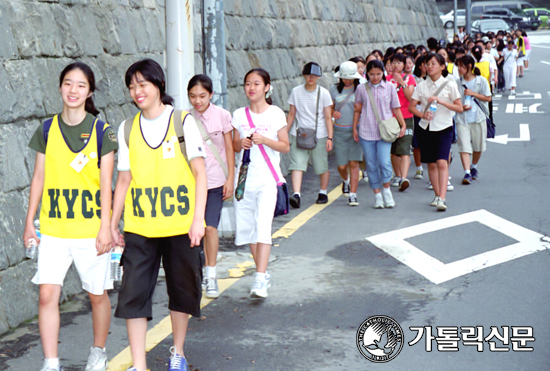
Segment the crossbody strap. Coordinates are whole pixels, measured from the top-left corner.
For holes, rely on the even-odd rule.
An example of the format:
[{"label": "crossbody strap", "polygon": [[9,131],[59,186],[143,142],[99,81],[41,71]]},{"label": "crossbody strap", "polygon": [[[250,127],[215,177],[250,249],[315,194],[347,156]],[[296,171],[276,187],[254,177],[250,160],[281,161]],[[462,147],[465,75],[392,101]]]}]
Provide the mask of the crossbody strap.
[{"label": "crossbody strap", "polygon": [[369,100],[374,113],[378,125],[381,121],[379,115],[376,105],[372,91],[370,88],[367,81],[367,83],[365,83],[365,85],[367,93],[369,96]]},{"label": "crossbody strap", "polygon": [[316,103],[316,111],[315,128],[315,134],[317,134],[318,121],[318,117],[319,113],[318,112],[321,88],[321,87],[318,86],[318,89]]},{"label": "crossbody strap", "polygon": [[[448,80],[447,80],[442,83],[442,84],[436,91],[433,95],[437,97],[439,94],[449,82]],[[424,109],[423,113],[425,114],[426,113],[430,106],[428,103]]]},{"label": "crossbody strap", "polygon": [[222,168],[227,179],[228,176],[228,169],[226,165],[221,157],[220,153],[217,148],[214,144],[206,131],[205,127],[202,121],[197,116],[193,115],[204,142],[208,147]]},{"label": "crossbody strap", "polygon": [[335,111],[340,111],[341,108],[345,106],[345,105],[349,100],[353,94],[355,89],[355,87],[351,88],[350,89],[350,90],[343,101],[338,105],[337,107],[335,103]]},{"label": "crossbody strap", "polygon": [[[258,146],[274,178],[278,185],[279,183],[280,185],[280,180],[265,150],[264,146],[262,144],[258,145]],[[247,118],[249,124],[252,129],[255,129],[255,125],[253,123],[250,113],[249,107],[245,107],[245,111]]]}]

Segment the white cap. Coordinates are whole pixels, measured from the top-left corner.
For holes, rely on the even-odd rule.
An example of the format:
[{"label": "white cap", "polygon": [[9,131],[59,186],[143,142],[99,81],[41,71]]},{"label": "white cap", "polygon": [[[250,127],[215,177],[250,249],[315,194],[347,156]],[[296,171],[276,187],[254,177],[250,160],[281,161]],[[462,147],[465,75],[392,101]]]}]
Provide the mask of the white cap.
[{"label": "white cap", "polygon": [[341,64],[339,68],[339,71],[334,74],[334,77],[344,79],[361,79],[362,77],[357,71],[357,64],[354,62],[350,61],[346,61]]}]

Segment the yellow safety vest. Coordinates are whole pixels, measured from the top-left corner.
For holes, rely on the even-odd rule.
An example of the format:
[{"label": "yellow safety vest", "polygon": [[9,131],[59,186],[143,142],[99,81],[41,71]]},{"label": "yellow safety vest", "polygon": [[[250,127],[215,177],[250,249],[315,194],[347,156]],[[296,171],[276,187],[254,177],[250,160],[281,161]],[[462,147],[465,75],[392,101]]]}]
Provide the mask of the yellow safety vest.
[{"label": "yellow safety vest", "polygon": [[490,76],[491,78],[490,69],[490,63],[487,61],[482,61],[484,62],[479,62],[475,63],[475,66],[479,68],[481,76],[485,78],[487,78],[486,79],[490,86],[491,85]]},{"label": "yellow safety vest", "polygon": [[451,74],[453,73],[454,64],[452,63],[448,63],[447,65],[447,69],[450,75]]},{"label": "yellow safety vest", "polygon": [[[522,51],[524,56],[526,55],[525,42],[523,36],[519,36],[518,39],[517,43],[518,45],[518,54],[519,56],[519,51]],[[520,41],[519,43],[520,38],[522,42],[522,46],[520,47],[519,48]]]},{"label": "yellow safety vest", "polygon": [[190,168],[181,151],[174,126],[173,111],[170,117],[168,130],[160,146],[156,148],[151,148],[144,139],[141,130],[141,112],[135,116],[129,140],[130,169],[132,178],[125,200],[125,231],[152,238],[173,236],[187,234],[193,221],[195,208],[195,180]]},{"label": "yellow safety vest", "polygon": [[[91,130],[89,140],[79,152],[73,152],[65,141],[59,125],[57,114],[53,119],[49,132],[45,155],[44,187],[42,197],[42,206],[40,214],[40,220],[41,232],[46,235],[55,237],[79,239],[84,238],[96,238],[101,223],[100,182],[100,171],[98,167],[98,157],[102,155],[97,153],[97,137],[95,128],[98,120],[95,120]],[[74,167],[79,168],[85,163],[79,172]]]}]

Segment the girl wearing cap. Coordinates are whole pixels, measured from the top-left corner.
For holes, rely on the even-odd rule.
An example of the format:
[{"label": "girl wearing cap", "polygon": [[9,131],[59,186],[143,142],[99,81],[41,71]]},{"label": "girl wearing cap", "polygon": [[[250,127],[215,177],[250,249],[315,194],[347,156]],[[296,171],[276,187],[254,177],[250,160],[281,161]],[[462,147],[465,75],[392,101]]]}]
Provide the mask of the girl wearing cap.
[{"label": "girl wearing cap", "polygon": [[[381,61],[375,60],[367,63],[367,76],[368,82],[359,86],[356,92],[356,108],[353,121],[353,132],[354,140],[361,143],[367,166],[369,177],[369,184],[375,195],[374,208],[381,209],[385,207],[392,208],[395,204],[390,188],[390,182],[392,174],[392,170],[390,157],[391,143],[383,141],[380,135],[379,126],[372,105],[376,106],[380,120],[386,120],[395,115],[401,127],[400,137],[404,135],[406,126],[401,113],[399,100],[394,86],[386,82],[384,74],[384,66]],[[367,92],[367,86],[372,93],[374,102],[370,102],[370,96]]]},{"label": "girl wearing cap", "polygon": [[361,77],[357,70],[357,64],[351,61],[348,61],[341,64],[338,71],[333,75],[339,79],[339,83],[330,87],[329,91],[334,103],[332,116],[334,119],[334,148],[338,171],[343,180],[342,189],[343,196],[348,198],[349,206],[358,206],[357,191],[359,176],[359,163],[362,159],[362,152],[360,144],[353,139],[353,120],[355,105],[355,93]]}]

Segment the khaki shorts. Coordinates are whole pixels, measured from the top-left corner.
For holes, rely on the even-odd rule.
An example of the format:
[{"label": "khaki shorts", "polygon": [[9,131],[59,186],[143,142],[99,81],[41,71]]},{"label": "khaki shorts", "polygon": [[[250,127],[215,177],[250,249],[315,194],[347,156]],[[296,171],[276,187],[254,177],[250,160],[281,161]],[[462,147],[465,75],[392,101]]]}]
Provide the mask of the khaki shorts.
[{"label": "khaki shorts", "polygon": [[484,120],[483,122],[464,124],[457,124],[458,148],[459,153],[467,153],[471,154],[474,152],[482,152],[486,150],[487,128],[486,123]]},{"label": "khaki shorts", "polygon": [[404,119],[406,126],[405,136],[396,139],[392,144],[391,149],[391,154],[398,156],[409,156],[412,142],[414,122],[413,118]]},{"label": "khaki shorts", "polygon": [[362,149],[360,143],[355,141],[353,137],[353,129],[345,129],[343,130],[334,128],[334,141],[333,145],[335,153],[336,162],[337,166],[343,166],[347,165],[351,161],[362,161],[363,157]]},{"label": "khaki shorts", "polygon": [[311,159],[314,171],[316,175],[320,175],[328,171],[328,153],[326,150],[326,146],[327,138],[318,138],[316,148],[312,150],[306,150],[298,148],[296,144],[296,136],[290,134],[290,163],[289,170],[292,171],[296,170],[299,171],[307,171],[308,160]]}]

